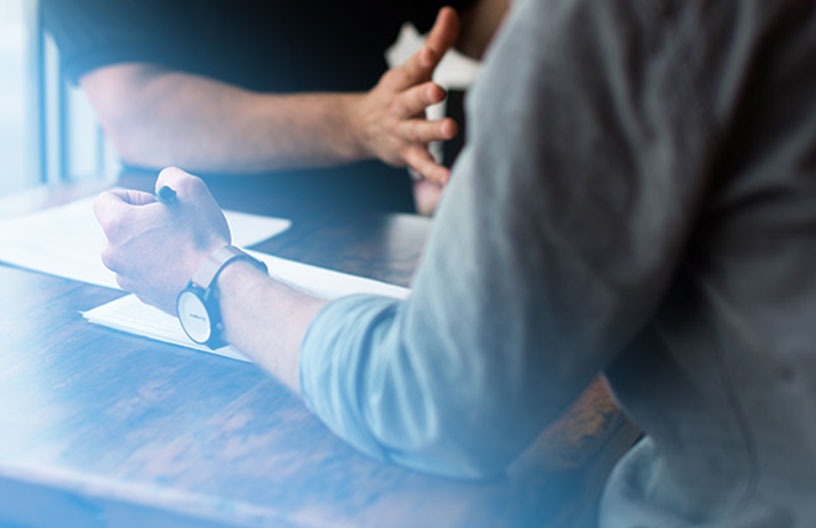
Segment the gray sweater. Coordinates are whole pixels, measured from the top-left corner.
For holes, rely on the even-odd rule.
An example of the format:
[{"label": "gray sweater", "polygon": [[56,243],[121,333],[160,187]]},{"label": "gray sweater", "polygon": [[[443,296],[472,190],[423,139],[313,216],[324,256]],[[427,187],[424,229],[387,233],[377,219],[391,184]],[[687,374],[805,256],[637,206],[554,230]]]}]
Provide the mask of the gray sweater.
[{"label": "gray sweater", "polygon": [[421,469],[465,477],[498,473],[599,373],[605,371],[620,403],[648,436],[617,465],[606,487],[599,523],[603,528],[816,527],[816,3],[790,0],[601,0],[519,0],[491,51],[468,105],[471,130],[414,281],[412,296],[403,302],[367,296],[346,297],[327,306],[312,325],[302,348],[301,383],[309,405],[333,430],[367,453]]}]

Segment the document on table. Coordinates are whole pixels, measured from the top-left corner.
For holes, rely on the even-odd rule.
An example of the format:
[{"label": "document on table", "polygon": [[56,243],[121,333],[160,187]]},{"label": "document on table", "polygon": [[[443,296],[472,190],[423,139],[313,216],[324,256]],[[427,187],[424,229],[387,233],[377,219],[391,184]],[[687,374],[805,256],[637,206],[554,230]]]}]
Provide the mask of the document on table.
[{"label": "document on table", "polygon": [[[195,344],[186,335],[182,329],[178,319],[140,301],[132,294],[102,305],[82,314],[90,322],[124,332],[244,361],[250,361],[237,350],[227,346],[214,351],[204,346]],[[325,298],[332,299],[355,293],[368,293],[397,298],[406,298],[410,292],[408,289],[373,280],[326,269],[280,258],[254,251],[247,251],[267,264],[271,276],[297,289]]]},{"label": "document on table", "polygon": [[[100,254],[105,242],[104,235],[94,216],[93,209],[94,196],[27,215],[0,222],[0,261],[42,272],[91,284],[119,289],[113,274],[102,265]],[[231,229],[234,244],[241,246],[252,245],[285,231],[292,224],[289,220],[230,211],[223,211]]]}]

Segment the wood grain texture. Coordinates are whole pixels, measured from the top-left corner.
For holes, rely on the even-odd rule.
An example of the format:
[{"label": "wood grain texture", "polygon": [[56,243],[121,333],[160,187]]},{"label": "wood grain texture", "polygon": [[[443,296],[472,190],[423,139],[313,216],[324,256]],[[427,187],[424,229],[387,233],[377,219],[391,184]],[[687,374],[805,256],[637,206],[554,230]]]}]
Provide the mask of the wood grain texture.
[{"label": "wood grain texture", "polygon": [[[585,467],[525,473],[485,482],[465,482],[429,476],[368,459],[330,433],[299,401],[255,366],[89,325],[79,313],[122,295],[118,292],[0,265],[0,522],[33,526],[99,525],[136,526],[424,526],[546,526],[579,508],[586,479],[599,478]],[[429,221],[408,215],[339,215],[331,212],[306,211],[285,234],[255,247],[282,256],[407,286],[429,227]],[[281,214],[253,184],[212,187],[222,206],[270,214]],[[14,201],[16,214],[74,197],[78,187],[34,191]],[[129,187],[150,187],[150,178],[125,180]]]}]

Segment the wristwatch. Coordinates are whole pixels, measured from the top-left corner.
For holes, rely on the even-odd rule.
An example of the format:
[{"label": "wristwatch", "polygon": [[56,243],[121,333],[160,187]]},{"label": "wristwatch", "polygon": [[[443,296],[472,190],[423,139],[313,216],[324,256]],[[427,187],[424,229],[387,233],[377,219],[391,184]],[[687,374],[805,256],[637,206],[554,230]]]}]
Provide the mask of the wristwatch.
[{"label": "wristwatch", "polygon": [[192,277],[185,289],[177,296],[177,312],[182,328],[189,338],[196,343],[205,345],[213,349],[219,348],[226,345],[222,335],[223,329],[217,292],[215,287],[218,276],[225,267],[236,260],[246,260],[265,273],[268,272],[266,265],[234,246],[228,245],[213,251]]}]

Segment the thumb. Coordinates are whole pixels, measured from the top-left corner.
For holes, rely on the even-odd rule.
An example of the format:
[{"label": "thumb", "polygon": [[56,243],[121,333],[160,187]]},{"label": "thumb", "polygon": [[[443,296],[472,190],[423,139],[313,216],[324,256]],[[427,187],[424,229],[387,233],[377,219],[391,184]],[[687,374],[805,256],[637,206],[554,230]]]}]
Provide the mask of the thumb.
[{"label": "thumb", "polygon": [[205,196],[209,194],[205,183],[199,178],[183,170],[176,167],[167,167],[160,172],[155,183],[155,191],[157,194],[162,187],[169,187],[175,191],[180,201],[196,202],[200,200]]}]

